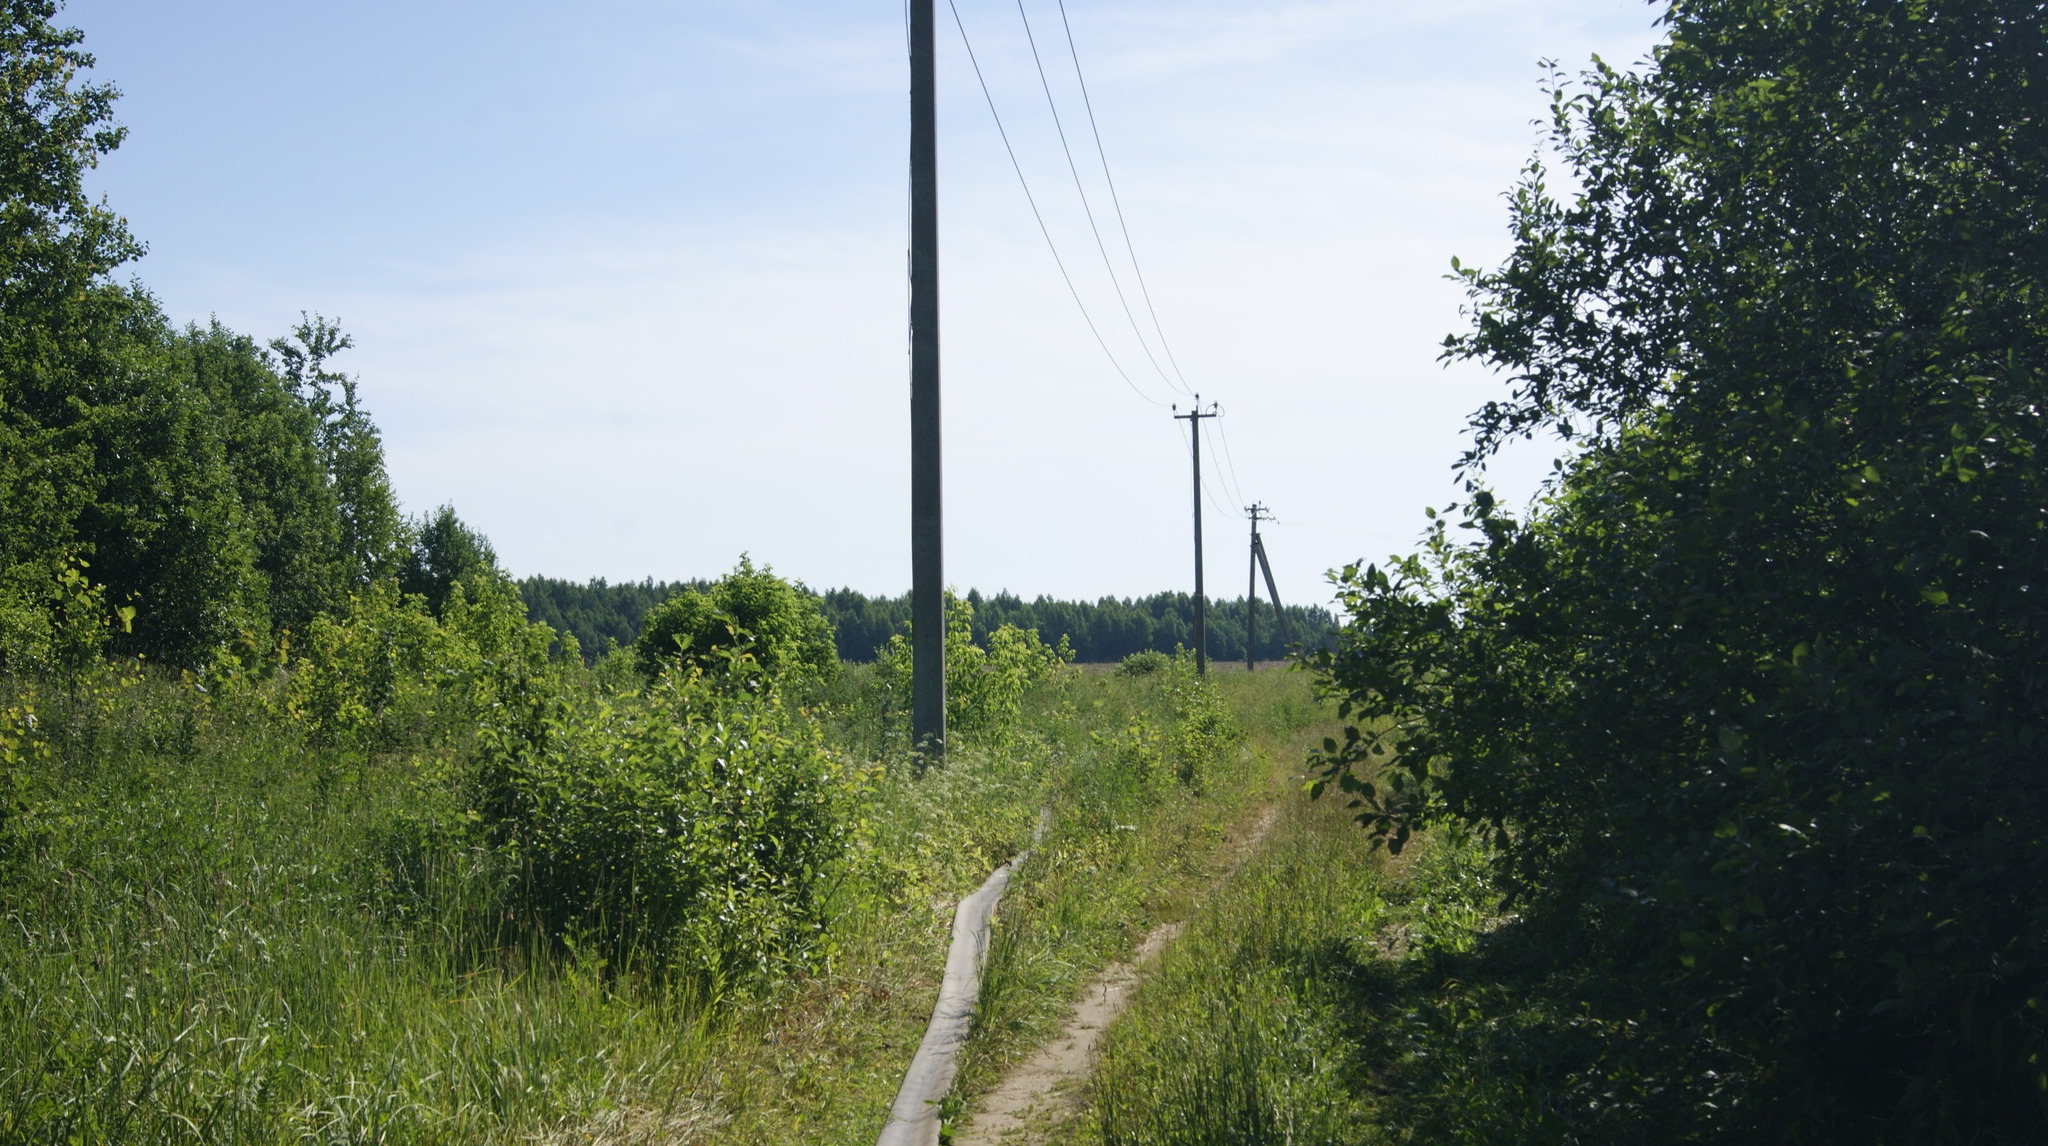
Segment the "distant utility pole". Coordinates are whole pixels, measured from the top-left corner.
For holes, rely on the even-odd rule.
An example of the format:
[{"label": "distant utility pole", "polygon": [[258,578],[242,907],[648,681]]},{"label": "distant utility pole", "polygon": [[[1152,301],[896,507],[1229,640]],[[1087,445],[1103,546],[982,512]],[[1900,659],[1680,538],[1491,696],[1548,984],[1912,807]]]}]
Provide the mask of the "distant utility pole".
[{"label": "distant utility pole", "polygon": [[943,759],[946,738],[945,636],[942,512],[937,182],[935,106],[935,24],[933,0],[910,0],[911,126],[911,250],[910,254],[912,541],[912,727],[914,748],[926,760]]},{"label": "distant utility pole", "polygon": [[1194,405],[1188,414],[1174,413],[1176,420],[1190,420],[1193,470],[1194,597],[1194,639],[1198,675],[1206,675],[1206,604],[1203,562],[1202,509],[1200,453],[1200,420],[1221,416],[1219,407],[1213,402],[1204,411],[1197,393]]},{"label": "distant utility pole", "polygon": [[1250,522],[1249,566],[1245,623],[1247,672],[1256,671],[1256,651],[1255,610],[1257,602],[1257,580],[1262,550],[1258,525],[1261,520],[1271,520],[1271,514],[1263,504],[1256,503],[1246,509]]},{"label": "distant utility pole", "polygon": [[1277,592],[1277,588],[1263,542],[1262,536],[1257,533],[1255,520],[1252,546],[1253,554],[1259,568],[1262,572],[1276,615],[1276,621],[1283,647],[1292,643],[1291,635],[1283,606]]}]

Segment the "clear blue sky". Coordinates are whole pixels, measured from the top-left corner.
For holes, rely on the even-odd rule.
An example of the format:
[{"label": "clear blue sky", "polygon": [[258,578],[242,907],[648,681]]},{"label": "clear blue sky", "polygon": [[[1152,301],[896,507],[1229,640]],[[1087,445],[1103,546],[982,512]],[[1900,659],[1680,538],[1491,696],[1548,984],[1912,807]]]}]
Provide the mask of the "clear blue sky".
[{"label": "clear blue sky", "polygon": [[[896,593],[908,587],[906,286],[907,69],[900,2],[557,3],[73,0],[62,17],[83,29],[132,135],[93,179],[152,249],[134,270],[179,321],[208,317],[268,338],[309,310],[340,317],[359,345],[344,358],[384,431],[395,485],[411,511],[449,502],[492,538],[512,572],[639,579],[717,574],[743,551],[811,584]],[[1487,262],[1505,250],[1504,192],[1538,141],[1540,59],[1639,61],[1655,40],[1654,9],[1633,0],[1449,0],[1432,4],[1269,0],[1066,0],[1110,163],[1166,336],[1189,383],[1224,404],[1230,454],[1208,512],[1211,593],[1243,592],[1242,496],[1280,512],[1267,537],[1284,595],[1325,600],[1324,570],[1410,547],[1428,506],[1447,502],[1465,415],[1498,387],[1484,372],[1438,364],[1438,344],[1459,322],[1448,258]],[[942,0],[939,68],[949,580],[962,587],[1086,597],[1188,586],[1188,465],[1177,424],[1121,382],[1082,321],[1033,222]],[[1173,400],[1126,323],[1087,227],[1011,0],[959,0],[962,15],[1063,257],[1124,370],[1157,401]],[[1052,0],[1024,0],[1101,222],[1110,218]],[[1549,457],[1538,445],[1496,467],[1503,492],[1523,497]]]}]

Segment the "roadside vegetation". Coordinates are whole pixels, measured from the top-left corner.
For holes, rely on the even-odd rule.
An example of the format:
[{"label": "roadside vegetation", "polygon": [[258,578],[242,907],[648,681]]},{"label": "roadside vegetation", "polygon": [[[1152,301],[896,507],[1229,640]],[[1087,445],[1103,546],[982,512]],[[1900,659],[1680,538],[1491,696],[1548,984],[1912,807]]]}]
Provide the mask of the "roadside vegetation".
[{"label": "roadside vegetation", "polygon": [[1461,982],[1472,950],[1500,921],[1484,852],[1469,838],[1434,832],[1395,860],[1375,848],[1339,806],[1287,801],[1264,847],[1204,901],[1108,1036],[1078,1124],[1067,1128],[1068,1140],[1116,1143],[1372,1143],[1441,1140],[1444,1124],[1483,1124],[1497,1096],[1482,1085],[1493,1068],[1461,1055],[1441,1034],[1471,1021]]},{"label": "roadside vegetation", "polygon": [[[1319,825],[1298,837],[1321,853],[1299,865],[1283,849],[1191,933],[1112,1038],[1091,1114],[1101,1142],[2036,1142],[2048,1137],[2048,797],[2042,778],[2048,359],[2048,123],[2042,116],[2048,20],[2041,6],[1965,0],[1886,4],[1681,1],[1661,6],[1669,38],[1641,68],[1552,75],[1551,146],[1509,196],[1514,249],[1495,270],[1460,267],[1471,325],[1446,352],[1497,368],[1509,385],[1474,416],[1463,503],[1440,515],[1420,554],[1339,573],[1344,626],[1314,664],[1348,726],[1318,753],[1314,789],[1358,819],[1381,864]],[[1542,497],[1518,513],[1484,488],[1484,463],[1506,441],[1540,432],[1571,444]]]},{"label": "roadside vegetation", "polygon": [[[1081,607],[971,594],[947,605],[949,752],[941,763],[907,751],[907,647],[891,601],[811,592],[745,557],[723,578],[619,593],[512,580],[453,509],[401,515],[335,325],[315,316],[268,344],[218,326],[176,328],[120,269],[142,249],[82,179],[123,136],[54,0],[0,3],[0,1134],[0,1142],[861,1142],[873,1136],[930,1011],[955,900],[1047,826],[1004,903],[953,1116],[1060,1023],[1082,983],[1161,921],[1189,925],[1108,1039],[1074,1133],[1106,1143],[2036,1142],[2048,1134],[2048,791],[2041,782],[2048,363],[2048,15],[2003,0],[1680,0],[1662,7],[1669,38],[1640,69],[1552,75],[1552,147],[1509,196],[1514,248],[1496,270],[1458,266],[1473,323],[1446,352],[1500,369],[1509,389],[1474,415],[1463,502],[1439,513],[1418,554],[1336,573],[1344,622],[1292,673],[1195,672],[1159,645],[1179,621],[1173,596]],[[1517,511],[1486,490],[1484,465],[1505,442],[1544,433],[1570,444],[1540,497]],[[1278,795],[1276,835],[1250,857],[1230,843]],[[1129,651],[1115,670],[1075,668],[1076,644]],[[537,619],[537,592],[606,645]]]},{"label": "roadside vegetation", "polygon": [[[0,1138],[10,1141],[622,1141],[855,1142],[876,1131],[934,997],[954,900],[1028,842],[1044,808],[1051,827],[1007,900],[974,1062],[996,1065],[1055,1023],[1088,973],[1176,911],[1175,881],[1206,862],[1249,803],[1273,794],[1276,765],[1321,726],[1301,674],[1195,676],[1183,658],[1138,675],[1078,671],[1024,633],[1009,639],[1035,656],[956,657],[966,727],[943,767],[908,757],[884,668],[772,672],[744,636],[698,664],[676,656],[653,676],[609,683],[528,621],[504,578],[477,571],[460,582],[437,619],[419,598],[373,589],[343,618],[321,623],[283,667],[177,673],[110,660],[66,676],[8,682],[7,817],[0,825]],[[743,567],[720,583],[758,587],[767,573]]]}]

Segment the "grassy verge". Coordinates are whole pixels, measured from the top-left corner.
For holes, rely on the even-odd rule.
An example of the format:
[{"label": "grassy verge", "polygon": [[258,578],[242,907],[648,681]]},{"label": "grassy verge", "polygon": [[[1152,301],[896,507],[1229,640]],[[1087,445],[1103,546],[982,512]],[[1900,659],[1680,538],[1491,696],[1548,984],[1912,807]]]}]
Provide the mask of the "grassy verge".
[{"label": "grassy verge", "polygon": [[1411,1141],[1399,1088],[1440,1041],[1412,1031],[1441,1021],[1441,1002],[1457,998],[1458,986],[1445,972],[1490,924],[1488,894],[1477,854],[1455,841],[1423,836],[1398,860],[1374,851],[1337,802],[1310,803],[1297,795],[1281,805],[1281,819],[1259,854],[1213,895],[1108,1034],[1082,1118],[1066,1139],[1110,1144],[1367,1143]]},{"label": "grassy verge", "polygon": [[33,797],[9,795],[0,885],[0,1142],[864,1142],[872,1139],[930,1009],[954,901],[1027,840],[1040,805],[1055,807],[1054,828],[1006,903],[969,1080],[985,1078],[1054,1024],[1080,981],[1152,923],[1184,910],[1171,888],[1208,861],[1226,826],[1269,791],[1316,717],[1301,676],[1217,674],[1213,693],[1190,692],[1173,678],[1089,674],[1031,696],[1017,725],[963,744],[948,766],[920,775],[901,765],[880,770],[866,799],[859,853],[832,894],[827,958],[815,972],[723,988],[657,983],[607,967],[596,955],[506,946],[479,906],[493,904],[489,865],[444,856],[438,898],[396,906],[381,893],[391,828],[449,760],[441,750],[361,752],[316,747],[291,728],[159,676],[109,680],[39,710],[49,746]]},{"label": "grassy verge", "polygon": [[1052,788],[1053,830],[1022,869],[1006,897],[990,950],[974,1037],[967,1050],[949,1114],[958,1115],[1008,1067],[1058,1030],[1083,985],[1108,962],[1126,956],[1153,926],[1187,918],[1195,892],[1206,885],[1255,808],[1282,796],[1309,743],[1323,734],[1328,715],[1314,702],[1307,677],[1289,672],[1225,671],[1208,678],[1232,730],[1193,783],[1146,785],[1127,759],[1145,731],[1133,732],[1132,719],[1177,687],[1172,681],[1106,676],[1090,681],[1090,698],[1062,722],[1073,756],[1094,755],[1095,764],[1062,770]]}]

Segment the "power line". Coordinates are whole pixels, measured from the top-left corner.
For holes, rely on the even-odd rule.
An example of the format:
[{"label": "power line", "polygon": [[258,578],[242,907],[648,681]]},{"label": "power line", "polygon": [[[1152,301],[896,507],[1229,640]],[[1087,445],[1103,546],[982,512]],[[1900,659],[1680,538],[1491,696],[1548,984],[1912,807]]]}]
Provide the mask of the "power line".
[{"label": "power line", "polygon": [[1234,487],[1238,485],[1238,479],[1234,465],[1234,458],[1229,445],[1227,433],[1219,424],[1217,428],[1222,442],[1225,459]]},{"label": "power line", "polygon": [[[1211,471],[1218,476],[1213,485],[1205,484],[1200,486],[1201,491],[1215,509],[1226,516],[1234,516],[1237,511],[1223,501],[1219,499],[1214,485],[1224,484],[1221,478],[1221,471],[1216,468],[1213,456],[1207,461]],[[1205,413],[1201,416],[1204,420],[1217,416]],[[1190,443],[1184,430],[1183,435],[1184,446]],[[1195,456],[1199,457],[1199,450],[1193,450]],[[1226,487],[1225,494],[1230,493]]]},{"label": "power line", "polygon": [[[1053,95],[1023,0],[1017,0],[1019,14],[1057,133],[1096,245],[1126,318],[1155,372],[1170,388],[1189,393],[1184,376],[1168,344],[1149,293],[1114,183],[1063,0],[1058,3],[1063,28],[1084,100],[1091,131],[1131,265],[1157,339],[1173,371],[1170,376],[1160,364],[1136,319],[1103,239]],[[1038,227],[1084,321],[1114,370],[1132,391],[1155,406],[1165,406],[1139,387],[1118,361],[1081,296],[1036,201],[978,61],[955,0],[948,1],[973,70]],[[1242,505],[1245,501],[1233,456],[1225,433],[1222,438],[1224,462],[1219,466],[1212,449],[1209,465],[1216,478],[1214,486],[1203,491],[1217,511],[1234,516],[1234,511],[1217,498],[1216,487]],[[1183,439],[1198,459],[1200,455],[1190,437]],[[1194,419],[1191,435],[1200,433],[1199,419]]]},{"label": "power line", "polygon": [[1216,483],[1240,509],[1246,501],[1241,495],[1241,491],[1224,471],[1222,464],[1215,459],[1215,445],[1212,439],[1211,448],[1210,467]]},{"label": "power line", "polygon": [[1154,370],[1170,389],[1180,388],[1158,363],[1129,305],[1112,261],[1108,255],[1086,191],[1064,131],[1064,127],[1039,54],[1023,0],[1017,0],[1017,8],[1057,133],[1088,223],[1116,295],[1141,348]]},{"label": "power line", "polygon": [[[1202,492],[1214,509],[1227,516],[1232,515],[1234,511],[1224,501],[1219,500],[1214,488],[1208,484],[1201,485]],[[1187,429],[1176,427],[1182,438],[1184,447],[1191,447]],[[1214,463],[1211,458],[1210,465],[1213,471]],[[1209,417],[1205,413],[1204,418]]]},{"label": "power line", "polygon": [[[1155,334],[1177,377],[1168,377],[1151,354],[1149,344],[1138,328],[1102,239],[1064,132],[1022,0],[1017,0],[1020,14],[1060,140],[1093,234],[1127,318],[1153,366],[1170,387],[1190,394],[1183,375],[1172,353],[1149,293],[1114,183],[1085,79],[1085,72],[1078,58],[1078,50],[1063,0],[1058,0],[1058,8],[1094,142],[1132,269],[1140,287]],[[1223,481],[1223,470],[1215,465],[1212,451],[1211,467],[1217,474],[1219,485],[1227,485],[1232,499],[1242,504],[1245,500],[1226,433],[1219,426],[1225,462],[1229,472],[1227,482]]]},{"label": "power line", "polygon": [[1069,22],[1064,7],[1064,0],[1057,0],[1063,25],[1091,129],[1119,225],[1140,291],[1161,347],[1179,380],[1182,393],[1191,393],[1164,334],[1149,293],[1149,288],[1143,275],[1114,184],[1099,131]]},{"label": "power line", "polygon": [[982,72],[954,0],[947,0],[972,66],[1015,172],[1043,237],[1069,290],[1089,329],[1118,375],[1133,392],[1149,403],[1161,407],[1169,405],[1153,398],[1138,387],[1117,361],[1087,309],[1057,249],[1029,186]]},{"label": "power line", "polygon": [[[1237,479],[1233,468],[1226,474],[1224,466],[1215,461],[1212,450],[1212,465],[1219,484],[1224,486],[1231,499],[1240,507],[1248,503],[1248,499],[1243,496],[1241,487]],[[1218,426],[1217,433],[1221,432]],[[1227,459],[1227,447],[1225,453]]]},{"label": "power line", "polygon": [[1244,502],[1226,479],[1220,465],[1214,457],[1214,446],[1212,442],[1208,466],[1213,479],[1214,486],[1221,491],[1226,499],[1235,505],[1219,506],[1222,511],[1234,516],[1241,511]]}]

